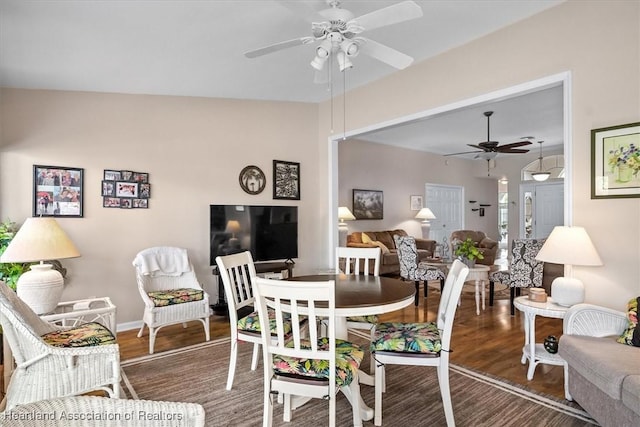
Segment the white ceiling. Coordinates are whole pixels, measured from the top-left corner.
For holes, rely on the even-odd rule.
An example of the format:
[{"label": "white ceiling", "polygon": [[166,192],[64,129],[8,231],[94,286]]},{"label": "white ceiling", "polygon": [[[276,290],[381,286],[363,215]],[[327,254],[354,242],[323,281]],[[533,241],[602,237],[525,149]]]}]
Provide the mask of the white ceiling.
[{"label": "white ceiling", "polygon": [[[313,84],[314,71],[309,64],[314,55],[314,45],[299,46],[254,59],[247,59],[243,53],[272,43],[310,35],[310,24],[277,2],[268,0],[150,1],[0,0],[0,86],[21,88],[291,101],[320,102],[331,97],[326,85]],[[372,30],[362,35],[412,56],[418,62],[517,22],[558,4],[564,0],[458,0],[454,1],[416,1],[423,9],[423,18]],[[502,143],[513,142],[526,134],[552,142],[561,139],[561,133],[551,133],[561,128],[548,101],[558,95],[540,96],[537,101],[527,98],[511,101],[514,105],[490,106],[496,113],[492,119],[492,138]],[[426,133],[442,145],[431,150],[442,153],[461,151],[462,146],[444,146],[446,136],[450,137],[446,144],[476,143],[486,139],[486,121],[480,110],[468,109],[455,116],[430,119],[428,132],[408,128],[380,133],[374,139],[381,143],[384,138],[404,141],[415,148],[415,144],[430,145]],[[358,87],[397,71],[391,67],[364,55],[353,58],[354,68],[348,73],[348,87]],[[398,2],[394,1],[343,0],[342,7],[353,12],[356,17]],[[319,11],[327,7],[324,0],[305,1]],[[452,129],[465,130],[453,138]]]}]

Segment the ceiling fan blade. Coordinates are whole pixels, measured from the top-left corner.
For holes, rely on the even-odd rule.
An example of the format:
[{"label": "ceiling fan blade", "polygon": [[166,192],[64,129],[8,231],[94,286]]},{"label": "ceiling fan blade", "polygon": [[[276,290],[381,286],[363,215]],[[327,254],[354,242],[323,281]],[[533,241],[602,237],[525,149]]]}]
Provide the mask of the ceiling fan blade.
[{"label": "ceiling fan blade", "polygon": [[526,153],[530,151],[527,149],[511,149],[503,150],[499,148],[498,148],[497,152],[504,154],[517,154]]},{"label": "ceiling fan blade", "polygon": [[302,1],[296,1],[276,0],[277,3],[289,10],[295,14],[301,17],[305,20],[310,23],[315,22],[321,22],[327,20],[307,3]]},{"label": "ceiling fan blade", "polygon": [[369,39],[361,38],[356,38],[360,43],[360,52],[367,54],[376,59],[398,69],[403,69],[409,66],[413,62],[413,58],[392,48]]},{"label": "ceiling fan blade", "polygon": [[477,153],[481,153],[483,152],[473,151],[470,151],[466,152],[462,152],[447,154],[442,155],[445,156],[450,156],[459,155],[468,154]]},{"label": "ceiling fan blade", "polygon": [[[413,1],[404,1],[387,7],[386,7],[361,16],[354,19],[358,26],[363,27],[366,31],[373,29],[402,22],[409,20],[418,18],[424,16],[421,7]],[[298,2],[290,2],[294,3]]]},{"label": "ceiling fan blade", "polygon": [[314,38],[308,36],[295,39],[285,41],[277,43],[247,52],[246,51],[244,55],[248,58],[253,58],[268,54],[289,48],[314,42]]},{"label": "ceiling fan blade", "polygon": [[529,141],[523,141],[519,142],[507,144],[502,145],[497,148],[501,149],[507,149],[519,147],[527,145],[531,145],[531,142]]},{"label": "ceiling fan blade", "polygon": [[470,144],[466,144],[469,146],[475,148],[479,149],[478,150],[486,151],[489,149],[486,147],[484,147],[480,145]]}]

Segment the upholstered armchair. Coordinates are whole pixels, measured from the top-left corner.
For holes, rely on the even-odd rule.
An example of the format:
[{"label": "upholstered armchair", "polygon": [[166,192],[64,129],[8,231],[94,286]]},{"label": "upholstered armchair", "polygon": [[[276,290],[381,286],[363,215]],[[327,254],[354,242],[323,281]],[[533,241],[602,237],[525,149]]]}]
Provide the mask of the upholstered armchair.
[{"label": "upholstered armchair", "polygon": [[469,237],[479,249],[484,258],[481,261],[479,258],[476,262],[479,264],[488,265],[492,265],[494,264],[498,248],[498,242],[486,236],[485,232],[470,230],[458,230],[452,232],[450,239],[452,246],[452,250],[456,250],[454,246],[456,241],[464,241]]},{"label": "upholstered armchair", "polygon": [[416,289],[415,298],[415,306],[419,306],[419,282],[424,281],[424,296],[427,297],[428,281],[440,281],[442,291],[444,285],[445,275],[440,268],[428,265],[423,262],[419,262],[418,252],[415,238],[411,236],[396,236],[394,238],[397,249],[400,266],[400,275],[403,280],[407,280],[414,281]]}]

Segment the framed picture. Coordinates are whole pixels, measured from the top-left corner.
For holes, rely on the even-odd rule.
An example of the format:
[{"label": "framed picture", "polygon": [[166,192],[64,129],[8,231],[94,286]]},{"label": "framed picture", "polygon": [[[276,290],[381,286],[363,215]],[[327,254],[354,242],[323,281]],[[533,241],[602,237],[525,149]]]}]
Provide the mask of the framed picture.
[{"label": "framed picture", "polygon": [[120,208],[120,200],[119,198],[111,197],[103,197],[103,207],[108,208]]},{"label": "framed picture", "polygon": [[115,170],[104,170],[104,175],[103,179],[105,180],[112,181],[117,181],[122,179],[121,171]]},{"label": "framed picture", "polygon": [[273,160],[273,180],[274,184],[273,193],[273,199],[279,199],[300,200],[300,163],[277,160]]},{"label": "framed picture", "polygon": [[410,198],[410,207],[411,211],[418,211],[422,209],[423,205],[423,197],[419,195],[411,195]]},{"label": "framed picture", "polygon": [[115,181],[107,180],[103,180],[102,183],[102,196],[105,197],[111,197],[115,196]]},{"label": "framed picture", "polygon": [[133,181],[143,183],[148,183],[149,178],[148,173],[144,173],[134,172],[132,178]]},{"label": "framed picture", "polygon": [[147,199],[151,197],[151,184],[147,183],[141,183],[139,187],[139,197],[142,198]]},{"label": "framed picture", "polygon": [[640,196],[640,122],[591,130],[591,199],[606,198],[636,198]]},{"label": "framed picture", "polygon": [[353,189],[353,213],[356,219],[383,219],[383,191],[369,190]]},{"label": "framed picture", "polygon": [[76,217],[83,217],[83,169],[66,167],[34,165],[33,216]]},{"label": "framed picture", "polygon": [[115,196],[122,198],[137,198],[138,196],[139,184],[134,182],[125,181],[115,181]]}]

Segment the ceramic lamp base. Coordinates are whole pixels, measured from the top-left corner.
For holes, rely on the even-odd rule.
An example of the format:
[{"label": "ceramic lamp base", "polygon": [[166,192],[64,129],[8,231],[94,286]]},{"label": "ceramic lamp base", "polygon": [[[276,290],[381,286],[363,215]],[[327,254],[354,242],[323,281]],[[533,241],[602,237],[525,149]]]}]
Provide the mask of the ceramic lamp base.
[{"label": "ceramic lamp base", "polygon": [[53,312],[61,298],[64,282],[62,275],[57,270],[53,269],[51,264],[33,264],[30,270],[21,275],[16,285],[17,293],[18,297],[22,300],[37,314],[43,314]]},{"label": "ceramic lamp base", "polygon": [[428,221],[424,221],[421,223],[422,237],[424,239],[429,239],[430,234],[430,230],[431,226],[429,222]]},{"label": "ceramic lamp base", "polygon": [[553,281],[551,289],[551,297],[555,303],[564,306],[569,307],[576,304],[584,302],[584,286],[581,280],[575,278],[563,277],[558,277]]},{"label": "ceramic lamp base", "polygon": [[347,245],[348,226],[343,222],[339,222],[338,226],[339,236],[339,246],[342,247],[346,247]]}]

